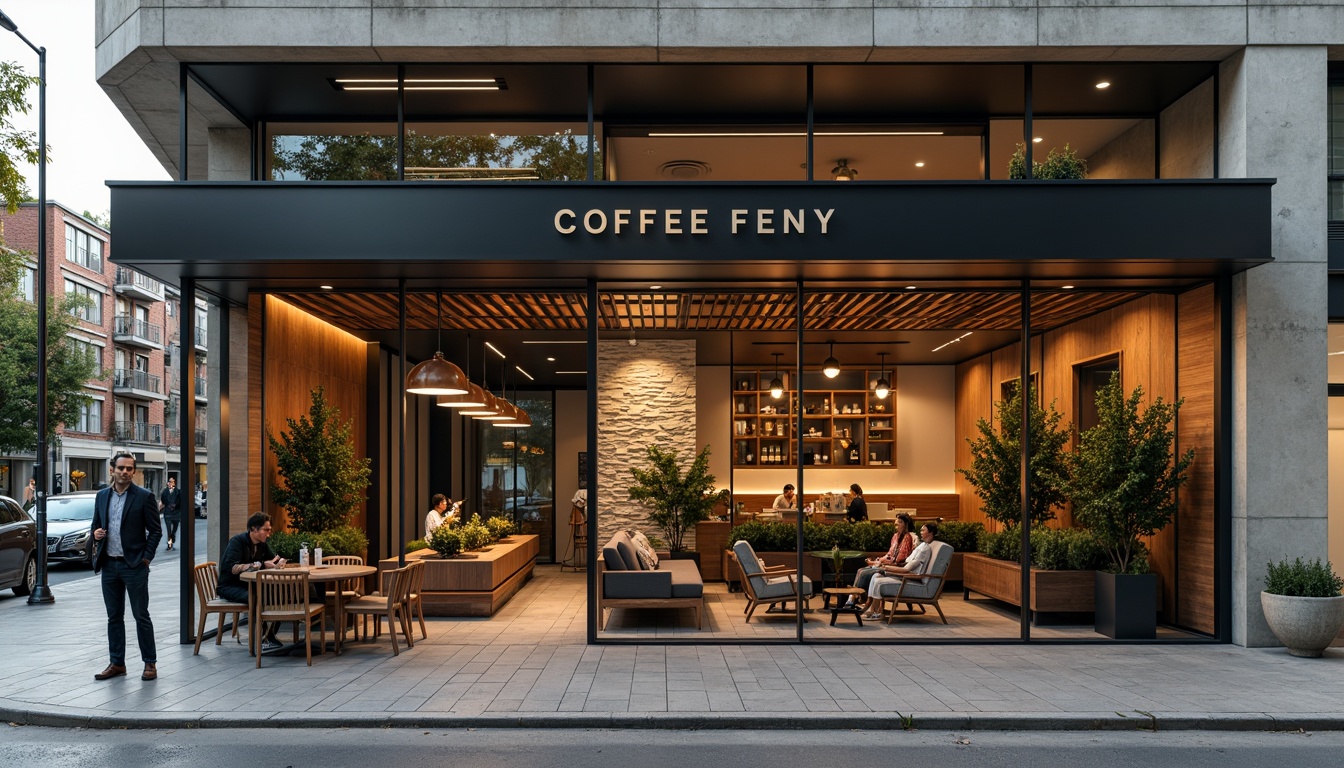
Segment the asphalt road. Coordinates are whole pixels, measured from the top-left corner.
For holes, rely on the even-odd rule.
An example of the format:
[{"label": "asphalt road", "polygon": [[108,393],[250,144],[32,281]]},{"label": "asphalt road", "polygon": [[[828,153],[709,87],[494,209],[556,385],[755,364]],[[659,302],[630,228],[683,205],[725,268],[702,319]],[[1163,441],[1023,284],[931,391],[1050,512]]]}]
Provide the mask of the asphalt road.
[{"label": "asphalt road", "polygon": [[576,766],[639,766],[643,768],[683,768],[730,765],[737,768],[909,766],[998,768],[1119,767],[1260,768],[1269,765],[1309,768],[1339,765],[1344,733],[1224,733],[1220,732],[1050,733],[801,731],[688,731],[331,729],[327,730],[133,730],[97,731],[0,726],[0,765],[29,768],[128,765],[144,768],[160,766],[247,766],[251,768],[366,768],[370,766],[471,766],[475,768],[572,768]]}]

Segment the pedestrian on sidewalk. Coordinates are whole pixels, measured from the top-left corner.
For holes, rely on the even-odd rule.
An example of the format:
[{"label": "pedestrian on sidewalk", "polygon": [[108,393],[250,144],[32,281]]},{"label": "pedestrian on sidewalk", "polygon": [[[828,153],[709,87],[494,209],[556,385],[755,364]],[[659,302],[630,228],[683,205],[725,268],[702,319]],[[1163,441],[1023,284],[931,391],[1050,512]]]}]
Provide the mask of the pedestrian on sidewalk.
[{"label": "pedestrian on sidewalk", "polygon": [[159,500],[159,508],[162,513],[165,526],[167,530],[166,545],[167,550],[173,550],[176,535],[180,522],[180,509],[181,493],[177,486],[175,477],[168,477],[167,486],[162,490]]},{"label": "pedestrian on sidewalk", "polygon": [[98,491],[91,526],[95,546],[94,571],[101,574],[101,586],[108,619],[108,639],[110,663],[95,679],[104,680],[126,674],[125,604],[128,597],[135,622],[140,653],[145,665],[142,680],[155,680],[157,676],[154,631],[149,612],[148,582],[150,566],[162,535],[157,506],[152,492],[133,483],[137,459],[125,451],[115,454],[111,462],[113,479],[111,487]]}]

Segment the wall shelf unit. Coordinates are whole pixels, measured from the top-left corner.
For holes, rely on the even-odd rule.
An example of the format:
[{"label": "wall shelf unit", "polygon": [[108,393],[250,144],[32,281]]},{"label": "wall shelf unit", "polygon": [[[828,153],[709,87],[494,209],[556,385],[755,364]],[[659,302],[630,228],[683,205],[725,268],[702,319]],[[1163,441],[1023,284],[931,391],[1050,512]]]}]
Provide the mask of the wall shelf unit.
[{"label": "wall shelf unit", "polygon": [[[892,391],[884,398],[878,398],[873,389],[883,372],[874,370],[843,371],[833,380],[818,372],[804,373],[801,400],[789,377],[780,372],[787,388],[777,400],[768,390],[775,371],[734,369],[732,377],[732,463],[735,468],[795,466],[801,438],[804,466],[840,466],[895,467],[896,404],[895,370],[886,369]],[[799,408],[802,416],[802,434],[795,435]]]}]

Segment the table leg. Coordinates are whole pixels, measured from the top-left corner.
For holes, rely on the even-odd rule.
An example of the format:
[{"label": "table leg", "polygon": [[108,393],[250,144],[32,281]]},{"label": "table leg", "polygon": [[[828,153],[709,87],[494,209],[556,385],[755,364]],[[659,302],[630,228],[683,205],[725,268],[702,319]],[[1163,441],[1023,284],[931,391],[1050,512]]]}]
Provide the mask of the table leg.
[{"label": "table leg", "polygon": [[345,624],[344,626],[343,608],[344,582],[338,582],[337,586],[335,604],[335,621],[336,625],[335,630],[335,655],[340,655],[344,636]]},{"label": "table leg", "polygon": [[258,618],[258,608],[257,581],[250,581],[248,586],[249,592],[249,622],[248,631],[250,655],[255,656],[260,653],[259,643],[260,641],[257,630]]}]

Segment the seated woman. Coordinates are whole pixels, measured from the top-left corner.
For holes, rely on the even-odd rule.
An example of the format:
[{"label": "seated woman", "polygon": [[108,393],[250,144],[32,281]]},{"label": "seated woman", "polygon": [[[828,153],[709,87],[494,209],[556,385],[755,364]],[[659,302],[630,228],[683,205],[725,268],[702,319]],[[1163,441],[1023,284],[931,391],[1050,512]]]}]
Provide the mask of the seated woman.
[{"label": "seated woman", "polygon": [[874,620],[880,619],[883,592],[894,594],[903,580],[918,577],[922,583],[925,579],[921,577],[930,567],[932,551],[931,544],[934,540],[938,529],[937,524],[931,522],[923,525],[920,530],[921,543],[911,552],[904,566],[884,566],[884,574],[876,576],[870,581],[868,589],[868,611],[863,618]]},{"label": "seated woman", "polygon": [[[897,515],[895,524],[896,528],[887,553],[881,557],[867,560],[867,566],[859,569],[855,576],[854,587],[866,590],[874,576],[883,572],[885,566],[893,565],[898,566],[904,565],[916,545],[916,537],[913,531],[913,520],[908,514],[902,513]],[[868,609],[868,603],[865,597],[856,605],[852,597],[843,607],[847,609],[857,608],[863,610]]]}]

